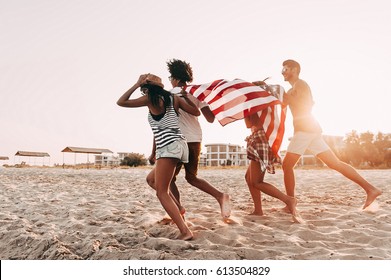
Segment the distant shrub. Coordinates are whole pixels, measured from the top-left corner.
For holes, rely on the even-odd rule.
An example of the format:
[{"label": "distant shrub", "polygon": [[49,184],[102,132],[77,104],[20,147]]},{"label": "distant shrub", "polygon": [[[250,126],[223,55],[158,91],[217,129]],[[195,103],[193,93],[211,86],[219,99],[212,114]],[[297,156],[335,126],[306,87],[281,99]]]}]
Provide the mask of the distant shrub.
[{"label": "distant shrub", "polygon": [[143,166],[147,165],[147,160],[144,155],[137,153],[130,153],[121,161],[120,165],[123,166],[128,166],[132,167]]}]

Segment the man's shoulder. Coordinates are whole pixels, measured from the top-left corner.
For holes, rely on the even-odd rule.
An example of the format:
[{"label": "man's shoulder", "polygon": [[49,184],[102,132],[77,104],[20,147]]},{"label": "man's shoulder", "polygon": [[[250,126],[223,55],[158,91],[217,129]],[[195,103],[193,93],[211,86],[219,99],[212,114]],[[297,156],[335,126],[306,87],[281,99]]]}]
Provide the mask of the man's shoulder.
[{"label": "man's shoulder", "polygon": [[295,84],[294,88],[298,91],[311,92],[310,88],[307,82],[301,79],[299,79]]},{"label": "man's shoulder", "polygon": [[[188,98],[195,104],[197,108],[201,109],[209,105],[208,104],[208,103],[201,101],[191,94],[188,94]],[[182,91],[182,88],[180,87],[175,87],[170,90],[170,93],[175,96],[176,95],[180,95]]]},{"label": "man's shoulder", "polygon": [[298,79],[295,83],[296,86],[308,86],[308,83],[302,79]]},{"label": "man's shoulder", "polygon": [[170,93],[175,94],[179,94],[182,90],[182,88],[180,87],[175,87],[171,89],[170,92]]}]

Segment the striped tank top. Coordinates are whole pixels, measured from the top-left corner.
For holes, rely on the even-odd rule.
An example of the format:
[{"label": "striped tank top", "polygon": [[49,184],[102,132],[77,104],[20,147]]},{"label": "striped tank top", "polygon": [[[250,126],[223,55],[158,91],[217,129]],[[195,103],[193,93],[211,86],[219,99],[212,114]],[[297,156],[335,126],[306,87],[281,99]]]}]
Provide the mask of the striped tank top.
[{"label": "striped tank top", "polygon": [[172,143],[178,140],[186,140],[186,139],[180,130],[179,123],[179,117],[176,112],[173,106],[173,98],[171,95],[171,106],[166,107],[166,111],[161,119],[155,120],[149,111],[148,116],[148,120],[154,135],[156,145],[156,149],[159,149]]}]

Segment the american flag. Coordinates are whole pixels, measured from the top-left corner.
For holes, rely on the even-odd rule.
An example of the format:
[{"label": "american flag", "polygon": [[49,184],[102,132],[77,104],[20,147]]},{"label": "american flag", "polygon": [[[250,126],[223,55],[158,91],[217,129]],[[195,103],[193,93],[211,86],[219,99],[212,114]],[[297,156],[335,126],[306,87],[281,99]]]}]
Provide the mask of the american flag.
[{"label": "american flag", "polygon": [[209,104],[211,110],[222,126],[243,118],[257,112],[262,121],[264,130],[268,139],[269,144],[274,154],[278,157],[278,151],[281,145],[284,133],[284,125],[286,113],[286,108],[283,108],[280,100],[284,89],[280,86],[268,86],[267,89],[261,87],[240,79],[230,80],[219,79],[207,84],[186,86],[184,89],[196,97],[196,98]]}]

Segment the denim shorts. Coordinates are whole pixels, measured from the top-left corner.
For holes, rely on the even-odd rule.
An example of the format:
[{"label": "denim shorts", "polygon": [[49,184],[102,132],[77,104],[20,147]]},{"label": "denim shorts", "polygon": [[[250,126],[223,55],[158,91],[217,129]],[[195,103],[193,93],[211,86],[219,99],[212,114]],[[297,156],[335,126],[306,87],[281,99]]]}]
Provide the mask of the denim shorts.
[{"label": "denim shorts", "polygon": [[156,161],[160,158],[172,158],[179,159],[181,162],[186,163],[188,162],[189,154],[188,147],[186,141],[181,139],[179,139],[161,148],[156,150]]}]

